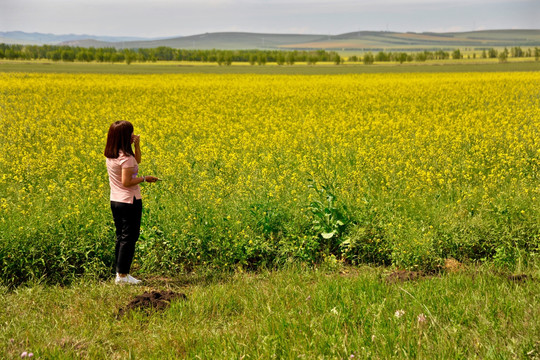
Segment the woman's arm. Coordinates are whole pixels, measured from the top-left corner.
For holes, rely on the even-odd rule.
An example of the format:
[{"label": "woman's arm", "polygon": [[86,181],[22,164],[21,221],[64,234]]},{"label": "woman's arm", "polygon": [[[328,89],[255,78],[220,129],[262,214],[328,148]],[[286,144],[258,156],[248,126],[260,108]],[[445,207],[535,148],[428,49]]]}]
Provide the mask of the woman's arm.
[{"label": "woman's arm", "polygon": [[145,176],[137,177],[133,178],[134,167],[131,167],[127,168],[123,168],[122,171],[122,182],[123,186],[127,187],[131,187],[139,184],[146,181],[146,182],[153,183],[159,180],[161,180],[160,179],[154,176],[147,175]]},{"label": "woman's arm", "polygon": [[139,184],[144,181],[145,177],[132,177],[134,172],[134,167],[130,167],[128,168],[122,168],[122,185],[126,187],[131,187]]},{"label": "woman's arm", "polygon": [[133,135],[133,144],[135,149],[134,153],[137,163],[141,163],[141,159],[140,140],[140,135]]}]

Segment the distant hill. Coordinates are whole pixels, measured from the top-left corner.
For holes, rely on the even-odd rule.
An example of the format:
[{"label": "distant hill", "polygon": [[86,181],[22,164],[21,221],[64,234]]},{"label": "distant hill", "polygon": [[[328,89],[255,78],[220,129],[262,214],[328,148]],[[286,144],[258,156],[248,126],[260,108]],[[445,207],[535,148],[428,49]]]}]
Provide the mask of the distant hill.
[{"label": "distant hill", "polygon": [[237,32],[231,32],[209,33],[189,36],[160,39],[141,39],[125,37],[93,37],[89,35],[60,35],[16,32],[4,33],[0,32],[0,43],[7,38],[19,40],[10,43],[29,44],[58,44],[85,47],[146,48],[153,48],[162,46],[185,49],[292,49],[304,50],[313,49],[338,50],[387,51],[402,51],[468,48],[511,47],[518,46],[527,48],[540,46],[540,30],[487,30],[482,31],[443,33],[432,33],[428,32],[420,33],[407,32],[363,31],[346,33],[337,35],[307,34],[272,34]]},{"label": "distant hill", "polygon": [[162,46],[185,49],[278,49],[283,46],[290,46],[298,43],[311,42],[316,42],[323,38],[323,35],[280,34],[247,33],[241,32],[223,32],[221,33],[210,33],[181,37],[150,41],[128,41],[109,43],[111,42],[100,42],[92,40],[67,41],[62,44],[74,46],[91,47],[89,46],[100,47],[133,48],[153,48]]},{"label": "distant hill", "polygon": [[40,33],[29,33],[18,31],[12,31],[10,32],[0,32],[0,43],[12,44],[39,45],[47,44],[56,45],[65,42],[75,41],[87,39],[91,39],[99,41],[108,42],[137,41],[143,41],[154,40],[149,38],[133,37],[96,36],[94,35],[78,34],[80,35],[74,34],[60,35]]},{"label": "distant hill", "polygon": [[540,46],[540,30],[490,30],[488,31],[480,31],[456,33],[412,33],[360,31],[327,37],[318,41],[284,45],[283,48],[306,49],[316,49],[320,48],[338,50],[413,50],[422,50],[445,49],[473,47],[471,48],[510,47],[516,46],[529,47]]}]

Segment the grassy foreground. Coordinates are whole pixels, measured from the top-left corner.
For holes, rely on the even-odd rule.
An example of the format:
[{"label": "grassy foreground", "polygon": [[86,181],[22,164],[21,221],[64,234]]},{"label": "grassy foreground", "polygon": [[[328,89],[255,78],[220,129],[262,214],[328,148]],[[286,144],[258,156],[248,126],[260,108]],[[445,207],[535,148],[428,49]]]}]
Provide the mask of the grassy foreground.
[{"label": "grassy foreground", "polygon": [[[146,287],[118,287],[109,282],[84,280],[69,287],[35,285],[31,287],[21,287],[12,292],[0,288],[0,358],[19,358],[23,352],[32,352],[37,359],[69,359],[73,358],[116,359],[136,358],[149,359],[191,358],[196,359],[385,359],[391,358],[484,359],[532,359],[540,357],[540,306],[539,267],[525,271],[526,278],[517,281],[486,267],[468,269],[440,276],[425,277],[412,281],[390,283],[387,276],[390,270],[379,268],[345,268],[335,266],[331,269],[285,269],[275,272],[213,276],[192,275],[171,279],[157,278],[145,280]],[[133,311],[118,319],[118,309],[124,306],[136,295],[155,289],[184,292],[188,300],[173,302],[169,308],[160,312]]]}]

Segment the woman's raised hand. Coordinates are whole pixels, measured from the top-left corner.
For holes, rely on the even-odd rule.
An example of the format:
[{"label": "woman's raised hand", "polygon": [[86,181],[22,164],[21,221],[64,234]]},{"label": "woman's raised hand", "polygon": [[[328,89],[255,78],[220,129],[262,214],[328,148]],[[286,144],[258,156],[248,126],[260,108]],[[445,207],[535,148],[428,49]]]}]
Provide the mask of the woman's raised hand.
[{"label": "woman's raised hand", "polygon": [[154,176],[150,176],[148,175],[146,176],[145,177],[146,182],[153,183],[157,181],[162,180]]},{"label": "woman's raised hand", "polygon": [[132,138],[131,138],[133,145],[138,146],[140,145],[140,135],[138,135],[132,134]]}]

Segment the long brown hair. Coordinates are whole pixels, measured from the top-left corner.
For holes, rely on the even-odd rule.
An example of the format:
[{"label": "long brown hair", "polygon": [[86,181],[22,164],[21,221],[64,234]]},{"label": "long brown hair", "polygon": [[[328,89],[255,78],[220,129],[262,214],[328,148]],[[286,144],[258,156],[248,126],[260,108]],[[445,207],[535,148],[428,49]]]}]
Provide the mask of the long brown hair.
[{"label": "long brown hair", "polygon": [[120,150],[126,154],[134,155],[131,144],[131,136],[133,132],[133,125],[128,121],[115,121],[110,127],[108,133],[107,141],[104,153],[105,157],[110,158],[118,158]]}]

